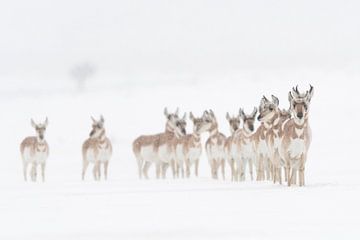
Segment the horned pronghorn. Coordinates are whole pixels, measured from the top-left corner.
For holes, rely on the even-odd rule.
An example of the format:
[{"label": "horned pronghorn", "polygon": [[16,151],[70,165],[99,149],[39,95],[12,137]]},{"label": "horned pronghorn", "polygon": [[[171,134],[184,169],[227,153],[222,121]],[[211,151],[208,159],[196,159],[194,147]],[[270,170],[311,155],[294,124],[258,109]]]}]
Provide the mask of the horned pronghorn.
[{"label": "horned pronghorn", "polygon": [[91,131],[87,140],[83,143],[82,148],[83,163],[82,176],[82,180],[84,180],[86,171],[89,163],[94,163],[93,172],[93,176],[95,180],[100,180],[101,176],[101,164],[103,164],[104,169],[104,173],[105,181],[107,178],[109,161],[112,155],[112,145],[110,141],[106,136],[104,125],[104,119],[101,114],[99,122],[92,117],[91,118],[93,122]]},{"label": "horned pronghorn", "polygon": [[179,167],[181,171],[182,177],[184,177],[184,171],[183,166],[185,165],[187,179],[190,175],[190,170],[192,165],[195,165],[195,176],[198,176],[198,170],[200,157],[202,152],[201,139],[201,134],[209,130],[211,126],[211,119],[207,116],[205,111],[202,117],[196,118],[191,111],[190,114],[190,119],[193,123],[193,134],[188,134],[176,140],[175,148],[176,154],[175,163],[176,161],[176,165],[177,177],[179,174]]},{"label": "horned pronghorn", "polygon": [[226,139],[225,146],[225,152],[227,161],[231,169],[231,179],[232,181],[236,180],[236,174],[235,161],[237,153],[236,152],[235,132],[239,129],[240,125],[240,117],[239,113],[237,116],[230,117],[229,113],[227,113],[226,116],[227,121],[229,122],[230,130],[231,135]]},{"label": "horned pronghorn", "polygon": [[209,131],[210,135],[206,143],[205,148],[206,146],[206,151],[209,163],[211,167],[212,178],[217,179],[218,177],[218,170],[221,165],[221,170],[223,179],[225,179],[225,157],[226,159],[225,150],[225,143],[226,139],[225,135],[219,132],[218,129],[218,124],[215,116],[212,110],[211,109],[209,114],[206,110],[205,114],[211,121],[211,125]]},{"label": "horned pronghorn", "polygon": [[279,101],[276,96],[272,95],[272,101],[270,101],[265,98],[264,97],[264,101],[267,106],[267,113],[263,119],[266,123],[270,125],[270,127],[266,133],[266,137],[269,153],[271,165],[272,178],[274,183],[279,182],[281,185],[282,181],[282,173],[281,168],[285,166],[285,162],[283,158],[281,158],[279,151],[281,139],[283,134],[282,127],[285,121],[290,118],[288,111],[279,109]]},{"label": "horned pronghorn", "polygon": [[[153,135],[143,135],[134,140],[133,145],[133,151],[137,161],[139,178],[143,176],[148,180],[148,170],[153,162],[156,166],[156,177],[159,178],[161,173],[162,167],[162,163],[159,157],[158,151],[161,146],[166,152],[170,159],[172,153],[171,144],[176,132],[181,135],[182,133],[181,125],[179,121],[178,112],[178,108],[174,114],[169,114],[166,107],[164,110],[164,114],[167,120],[166,123],[165,132]],[[173,171],[173,174],[175,171],[175,167],[173,162],[171,162]]]},{"label": "horned pronghorn", "polygon": [[240,109],[240,116],[242,120],[243,124],[243,128],[236,131],[236,151],[238,156],[236,160],[237,170],[238,179],[242,181],[245,180],[246,170],[246,166],[249,165],[249,169],[251,180],[253,180],[253,163],[256,157],[254,144],[253,139],[254,125],[257,112],[257,108],[255,106],[253,111],[250,115],[246,115],[242,109]]},{"label": "horned pronghorn", "polygon": [[260,121],[260,125],[254,134],[253,139],[255,147],[256,157],[255,161],[255,165],[257,172],[257,181],[262,181],[266,179],[270,180],[271,177],[270,172],[271,167],[270,156],[268,145],[266,137],[267,131],[270,129],[271,125],[268,121],[272,118],[274,109],[276,108],[275,104],[267,100],[264,95],[260,103],[259,110],[258,121]]},{"label": "horned pronghorn", "polygon": [[31,118],[31,125],[35,128],[36,132],[36,136],[26,137],[22,142],[20,146],[20,150],[23,163],[23,170],[24,180],[27,181],[27,173],[28,165],[31,164],[31,169],[30,176],[32,181],[36,181],[37,173],[37,166],[40,165],[41,167],[42,181],[45,182],[45,173],[46,161],[48,157],[49,153],[49,148],[48,144],[45,139],[45,134],[48,123],[48,119],[47,117],[44,123],[36,124]]},{"label": "horned pronghorn", "polygon": [[310,103],[314,93],[314,88],[310,85],[310,89],[304,93],[300,93],[297,87],[290,92],[288,96],[289,98],[290,106],[293,117],[284,124],[283,135],[281,143],[280,153],[283,159],[285,159],[288,177],[288,187],[292,184],[296,184],[296,175],[299,171],[299,186],[305,186],[305,179],[304,174],[307,155],[311,141],[311,131],[308,120]]}]

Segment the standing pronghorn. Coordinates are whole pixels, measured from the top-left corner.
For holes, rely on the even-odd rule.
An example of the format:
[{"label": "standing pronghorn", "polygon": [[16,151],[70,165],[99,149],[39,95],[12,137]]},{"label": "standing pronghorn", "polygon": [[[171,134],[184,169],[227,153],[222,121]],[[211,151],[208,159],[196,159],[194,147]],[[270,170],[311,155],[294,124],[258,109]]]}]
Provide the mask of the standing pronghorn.
[{"label": "standing pronghorn", "polygon": [[225,135],[219,132],[218,129],[218,124],[215,116],[212,110],[211,109],[209,114],[206,110],[205,114],[211,121],[211,125],[209,131],[210,135],[206,143],[205,148],[206,146],[206,151],[209,163],[211,167],[212,178],[217,179],[218,177],[218,170],[221,165],[222,176],[224,180],[225,178],[225,157],[226,159],[225,150],[225,145],[226,139]]},{"label": "standing pronghorn", "polygon": [[[162,170],[163,171],[167,170],[161,165],[164,165],[160,159],[158,152],[159,148],[165,150],[171,160],[172,155],[171,146],[176,131],[180,136],[183,132],[181,124],[179,120],[178,113],[178,108],[174,114],[169,114],[166,107],[164,110],[164,114],[167,120],[166,125],[165,132],[153,135],[143,135],[134,140],[133,145],[133,151],[137,161],[139,178],[140,178],[144,175],[147,180],[148,178],[148,170],[153,162],[156,166],[156,177],[159,178]],[[174,174],[175,170],[174,162],[170,161],[173,172]],[[167,148],[163,146],[169,146]]]},{"label": "standing pronghorn", "polygon": [[29,164],[31,164],[31,170],[30,175],[32,181],[36,181],[37,173],[37,166],[40,165],[41,167],[42,181],[45,182],[45,173],[46,161],[48,157],[49,153],[49,147],[45,139],[45,134],[46,128],[48,124],[48,118],[46,118],[45,122],[41,124],[36,124],[31,118],[31,125],[35,128],[37,136],[33,136],[25,138],[21,143],[20,148],[23,164],[23,168],[24,180],[27,181],[27,169]]},{"label": "standing pronghorn", "polygon": [[273,117],[273,112],[275,109],[275,104],[267,100],[265,96],[261,100],[259,110],[258,121],[260,121],[260,125],[256,131],[253,136],[253,142],[254,140],[256,154],[255,165],[257,172],[257,181],[262,181],[266,179],[270,181],[270,171],[271,167],[270,156],[266,135],[272,124],[269,124],[269,120]]},{"label": "standing pronghorn", "polygon": [[254,125],[257,112],[257,108],[255,106],[253,111],[250,115],[246,115],[242,109],[240,109],[240,116],[243,122],[243,128],[236,131],[236,148],[237,156],[236,160],[238,179],[242,181],[245,180],[246,170],[246,166],[249,165],[249,170],[252,181],[253,179],[253,163],[256,157],[255,150],[254,142],[253,141],[253,137]]},{"label": "standing pronghorn", "polygon": [[269,150],[270,159],[273,182],[275,183],[277,182],[282,183],[282,172],[281,168],[285,167],[285,163],[284,159],[280,155],[280,150],[281,140],[283,133],[282,127],[285,121],[289,119],[290,117],[287,111],[279,109],[279,101],[276,96],[272,95],[272,100],[271,102],[265,98],[265,102],[268,104],[266,117],[264,120],[271,126],[268,130],[266,134],[266,138]]},{"label": "standing pronghorn", "polygon": [[176,167],[176,175],[179,175],[178,171],[181,170],[182,177],[184,177],[184,163],[185,165],[186,173],[186,177],[189,178],[190,174],[190,169],[192,165],[195,165],[195,176],[198,177],[198,170],[200,157],[202,152],[201,139],[201,134],[209,130],[211,126],[211,119],[207,116],[205,112],[204,112],[203,116],[199,118],[195,118],[191,111],[190,114],[190,119],[193,123],[193,134],[188,134],[176,140],[175,147],[175,151],[176,155],[175,159]]},{"label": "standing pronghorn", "polygon": [[107,179],[108,167],[109,161],[112,155],[112,146],[110,140],[106,136],[104,125],[104,119],[101,114],[99,122],[92,117],[91,118],[93,122],[92,126],[92,130],[90,133],[89,137],[83,144],[82,149],[83,163],[82,176],[82,180],[84,180],[85,174],[89,163],[94,163],[93,172],[93,176],[95,180],[100,180],[101,174],[101,163],[104,167],[104,174],[105,180]]},{"label": "standing pronghorn", "polygon": [[236,170],[235,166],[236,152],[235,132],[239,129],[240,125],[240,115],[230,117],[229,113],[227,113],[226,116],[227,121],[229,122],[230,130],[231,135],[226,139],[225,146],[225,152],[227,161],[231,169],[231,179],[232,181],[236,180]]},{"label": "standing pronghorn", "polygon": [[289,94],[290,107],[293,115],[293,118],[289,120],[285,123],[284,128],[280,151],[282,158],[285,159],[288,177],[288,187],[292,184],[296,184],[296,175],[299,171],[299,185],[304,187],[305,183],[304,173],[308,150],[311,142],[311,131],[308,120],[308,117],[310,102],[313,96],[314,91],[312,86],[310,84],[310,90],[305,93],[299,93],[298,88],[294,89]]}]

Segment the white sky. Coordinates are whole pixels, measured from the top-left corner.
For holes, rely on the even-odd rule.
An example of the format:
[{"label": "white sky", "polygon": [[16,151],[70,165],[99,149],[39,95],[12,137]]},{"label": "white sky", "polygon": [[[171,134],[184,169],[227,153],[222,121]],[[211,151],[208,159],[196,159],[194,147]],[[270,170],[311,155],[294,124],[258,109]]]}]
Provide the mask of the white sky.
[{"label": "white sky", "polygon": [[298,1],[278,0],[231,1],[191,0],[172,1],[158,0],[128,1],[62,0],[55,1],[41,0],[9,0],[0,2],[0,80],[26,76],[66,76],[71,65],[84,61],[90,61],[97,65],[100,73],[110,75],[164,74],[189,74],[233,73],[252,68],[262,69],[269,68],[299,68],[306,67],[324,69],[344,69],[358,72],[357,67],[360,62],[360,1]]}]

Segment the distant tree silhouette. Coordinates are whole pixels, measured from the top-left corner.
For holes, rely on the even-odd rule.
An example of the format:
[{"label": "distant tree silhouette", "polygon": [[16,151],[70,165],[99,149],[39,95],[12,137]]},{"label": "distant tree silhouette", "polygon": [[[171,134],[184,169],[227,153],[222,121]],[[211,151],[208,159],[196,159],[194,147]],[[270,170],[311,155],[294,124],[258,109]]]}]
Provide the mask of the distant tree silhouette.
[{"label": "distant tree silhouette", "polygon": [[84,91],[84,90],[89,79],[94,75],[96,71],[96,67],[93,64],[89,63],[84,63],[76,65],[70,70],[70,74],[77,83],[76,82],[78,90],[79,91]]}]

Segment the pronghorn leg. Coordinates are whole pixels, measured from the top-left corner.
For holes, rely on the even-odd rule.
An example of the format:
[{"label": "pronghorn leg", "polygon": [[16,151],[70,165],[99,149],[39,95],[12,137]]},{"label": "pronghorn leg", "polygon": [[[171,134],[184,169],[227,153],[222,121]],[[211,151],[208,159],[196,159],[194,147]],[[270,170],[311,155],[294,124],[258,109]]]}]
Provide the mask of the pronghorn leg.
[{"label": "pronghorn leg", "polygon": [[93,177],[96,182],[98,179],[98,174],[97,176],[98,172],[98,167],[96,166],[100,163],[96,162],[95,161],[93,168]]},{"label": "pronghorn leg", "polygon": [[156,166],[156,178],[159,179],[160,178],[161,168],[161,163],[157,163]]},{"label": "pronghorn leg", "polygon": [[247,159],[243,159],[242,164],[241,180],[241,181],[245,181],[246,177],[245,174],[246,176],[246,172],[247,164],[248,160]]},{"label": "pronghorn leg", "polygon": [[257,157],[258,158],[258,162],[256,171],[257,171],[256,181],[260,181],[262,180],[262,176],[260,175],[262,175],[261,171],[262,167],[262,159],[263,159],[262,155]]},{"label": "pronghorn leg", "polygon": [[[104,162],[104,179],[107,180],[108,171],[108,167],[109,161],[105,161],[107,162]],[[141,171],[140,172],[141,174]]]},{"label": "pronghorn leg", "polygon": [[172,172],[173,178],[176,178],[177,173],[178,169],[178,164],[174,161],[176,160],[171,160],[170,163],[171,170]]},{"label": "pronghorn leg", "polygon": [[140,179],[142,179],[142,174],[143,160],[143,159],[139,157],[137,158],[138,168],[138,174]]},{"label": "pronghorn leg", "polygon": [[221,167],[222,177],[224,181],[225,179],[225,159],[222,159],[221,162]]},{"label": "pronghorn leg", "polygon": [[148,174],[148,170],[151,164],[150,162],[145,162],[143,169],[143,174],[146,179],[149,179]]},{"label": "pronghorn leg", "polygon": [[[166,177],[166,173],[169,166],[169,164],[167,163],[162,163],[161,172],[161,176],[164,180]],[[174,161],[172,160],[170,161],[171,165]]]},{"label": "pronghorn leg", "polygon": [[253,163],[252,159],[249,159],[249,169],[251,180],[252,182],[253,180]]},{"label": "pronghorn leg", "polygon": [[82,180],[84,180],[86,171],[89,164],[89,162],[87,161],[83,161],[82,177]]},{"label": "pronghorn leg", "polygon": [[42,162],[41,167],[42,181],[45,182],[45,168],[46,166],[44,162],[43,164]]},{"label": "pronghorn leg", "polygon": [[27,181],[27,175],[28,163],[25,163],[24,161],[23,166],[23,172],[24,180]]},{"label": "pronghorn leg", "polygon": [[234,160],[235,159],[230,159],[231,174],[231,181],[235,181],[235,167],[234,164],[235,166]]},{"label": "pronghorn leg", "polygon": [[36,167],[37,169],[36,163],[34,163],[32,164],[31,173],[31,179],[34,183],[36,181],[37,171]]},{"label": "pronghorn leg", "polygon": [[211,167],[212,171],[212,175],[213,179],[217,179],[217,166],[216,161],[214,158],[212,161]]},{"label": "pronghorn leg", "polygon": [[99,162],[97,168],[97,170],[98,180],[102,179],[101,178],[101,162]]},{"label": "pronghorn leg", "polygon": [[282,184],[282,169],[280,166],[278,169],[279,183],[280,184]]},{"label": "pronghorn leg", "polygon": [[190,160],[189,159],[185,159],[185,163],[184,161],[185,165],[185,167],[186,177],[189,178],[190,176]]},{"label": "pronghorn leg", "polygon": [[288,186],[291,186],[292,183],[293,185],[294,179],[296,179],[296,174],[297,170],[293,168],[291,168],[291,173],[290,178],[288,182]]},{"label": "pronghorn leg", "polygon": [[199,159],[196,159],[195,164],[195,176],[198,177],[198,171],[199,163]]},{"label": "pronghorn leg", "polygon": [[266,157],[264,161],[266,161],[265,171],[266,179],[268,182],[271,178],[270,167],[269,159],[267,158]]}]

